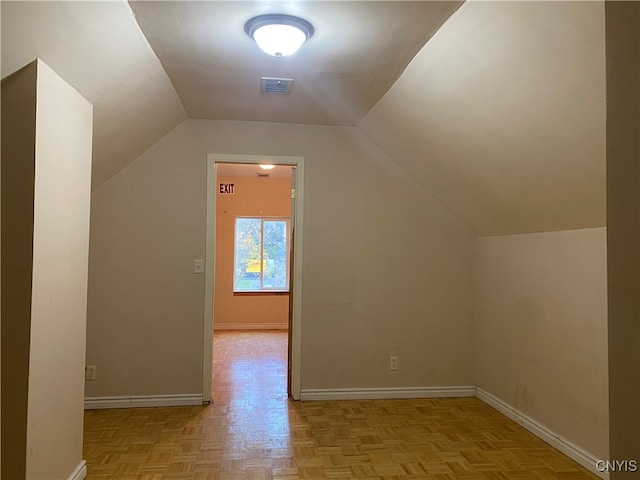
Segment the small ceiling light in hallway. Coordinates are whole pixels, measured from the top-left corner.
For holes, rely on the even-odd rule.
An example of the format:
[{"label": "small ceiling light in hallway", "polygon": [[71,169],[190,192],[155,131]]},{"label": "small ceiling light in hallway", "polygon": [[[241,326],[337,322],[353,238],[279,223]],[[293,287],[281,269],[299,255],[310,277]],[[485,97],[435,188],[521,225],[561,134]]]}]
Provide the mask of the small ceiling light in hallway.
[{"label": "small ceiling light in hallway", "polygon": [[254,39],[260,48],[266,53],[273,56],[280,57],[291,55],[298,51],[302,44],[312,36],[314,32],[314,27],[307,21],[297,17],[281,14],[267,14],[255,17],[249,20],[245,25],[245,31],[250,37]]}]

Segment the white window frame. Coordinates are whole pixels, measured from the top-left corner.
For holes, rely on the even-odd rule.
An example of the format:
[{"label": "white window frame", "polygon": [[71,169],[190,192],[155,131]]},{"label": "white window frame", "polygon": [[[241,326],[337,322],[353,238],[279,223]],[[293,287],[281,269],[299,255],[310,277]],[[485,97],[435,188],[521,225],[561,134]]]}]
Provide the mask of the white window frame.
[{"label": "white window frame", "polygon": [[[234,262],[233,275],[233,293],[239,293],[284,292],[290,292],[290,244],[291,238],[290,217],[270,216],[249,216],[237,215],[234,220],[233,253]],[[259,289],[236,289],[237,255],[236,256],[237,233],[237,219],[255,219],[261,221],[260,258],[260,282],[261,284]],[[285,247],[286,251],[286,287],[263,287],[263,270],[264,261],[263,257],[264,249],[264,225],[265,221],[286,221],[286,235],[285,239],[286,243]]]}]

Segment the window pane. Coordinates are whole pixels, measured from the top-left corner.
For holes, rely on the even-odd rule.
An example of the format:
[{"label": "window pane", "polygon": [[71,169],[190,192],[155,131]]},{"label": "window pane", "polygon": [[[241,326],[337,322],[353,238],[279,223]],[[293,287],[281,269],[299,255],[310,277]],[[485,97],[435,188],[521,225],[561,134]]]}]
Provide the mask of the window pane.
[{"label": "window pane", "polygon": [[237,218],[235,228],[235,263],[234,290],[260,290],[261,286],[261,268],[260,264],[261,236],[261,219],[257,218]]},{"label": "window pane", "polygon": [[264,220],[264,245],[263,256],[264,260],[263,283],[263,288],[287,288],[287,237],[287,222],[283,220]]}]

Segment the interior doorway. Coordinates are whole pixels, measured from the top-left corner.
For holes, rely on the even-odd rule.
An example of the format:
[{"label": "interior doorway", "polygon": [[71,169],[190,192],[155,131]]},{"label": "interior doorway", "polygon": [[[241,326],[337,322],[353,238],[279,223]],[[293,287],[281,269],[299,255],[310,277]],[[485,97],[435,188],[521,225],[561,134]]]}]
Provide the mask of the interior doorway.
[{"label": "interior doorway", "polygon": [[[300,328],[302,241],[303,181],[304,169],[302,157],[281,157],[210,154],[208,158],[207,191],[207,236],[206,241],[203,364],[203,401],[212,400],[212,367],[214,344],[214,331],[235,330],[266,330],[277,329],[288,333],[287,392],[294,399],[300,399]],[[262,169],[259,165],[269,165],[273,168]]]}]

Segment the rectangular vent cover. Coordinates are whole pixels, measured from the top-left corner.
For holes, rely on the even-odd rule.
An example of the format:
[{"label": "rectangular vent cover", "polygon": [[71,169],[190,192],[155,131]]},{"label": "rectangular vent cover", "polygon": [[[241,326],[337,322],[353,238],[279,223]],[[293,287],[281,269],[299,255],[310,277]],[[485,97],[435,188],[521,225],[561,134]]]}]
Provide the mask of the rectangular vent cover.
[{"label": "rectangular vent cover", "polygon": [[289,94],[293,83],[293,79],[287,78],[261,77],[261,92],[267,94]]}]

